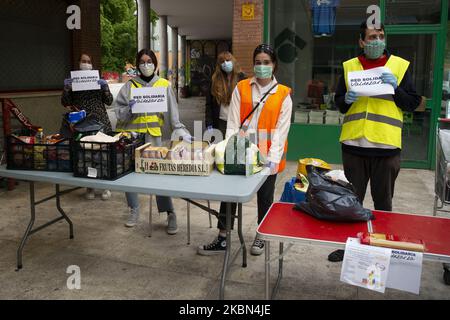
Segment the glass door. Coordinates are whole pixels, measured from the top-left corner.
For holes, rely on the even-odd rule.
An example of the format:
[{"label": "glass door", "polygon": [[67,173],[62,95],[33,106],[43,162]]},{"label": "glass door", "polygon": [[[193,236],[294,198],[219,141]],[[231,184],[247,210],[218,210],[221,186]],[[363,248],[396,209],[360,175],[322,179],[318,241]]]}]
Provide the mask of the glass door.
[{"label": "glass door", "polygon": [[414,0],[380,0],[382,19],[386,26],[387,42],[387,48],[392,53],[410,61],[409,71],[416,88],[416,92],[423,98],[419,107],[413,112],[404,114],[402,162],[403,167],[434,169],[435,153],[435,134],[437,119],[441,114],[443,81],[444,57],[447,28],[448,8],[448,0],[429,0],[425,6],[422,1]]},{"label": "glass door", "polygon": [[416,91],[422,98],[422,104],[413,112],[404,112],[404,120],[402,138],[402,161],[416,161],[428,163],[429,159],[430,143],[430,137],[433,118],[433,105],[434,97],[433,90],[435,67],[437,67],[436,60],[436,34],[392,34],[392,32],[387,32],[387,46],[390,53],[410,61],[409,72],[415,85]]}]

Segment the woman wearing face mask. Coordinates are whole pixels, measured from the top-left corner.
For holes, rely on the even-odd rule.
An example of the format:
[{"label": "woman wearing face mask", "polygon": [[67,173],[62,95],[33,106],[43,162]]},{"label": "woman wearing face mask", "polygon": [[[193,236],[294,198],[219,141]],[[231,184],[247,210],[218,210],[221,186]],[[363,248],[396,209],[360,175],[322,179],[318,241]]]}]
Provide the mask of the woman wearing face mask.
[{"label": "woman wearing face mask", "polygon": [[[75,107],[79,110],[85,110],[87,115],[91,115],[96,120],[104,125],[104,131],[107,132],[112,131],[110,121],[106,111],[105,104],[109,106],[113,103],[113,98],[106,80],[101,79],[97,82],[101,86],[100,90],[72,91],[72,78],[64,79],[64,87],[61,99],[61,102],[63,106],[70,109],[71,112],[75,110],[71,107]],[[87,53],[82,53],[79,59],[79,70],[92,70],[93,68],[91,58]],[[90,200],[95,199],[95,193],[93,189],[88,188],[85,197]],[[111,192],[108,190],[104,190],[101,196],[102,200],[108,200],[111,196]]]},{"label": "woman wearing face mask", "polygon": [[[241,125],[252,142],[258,145],[260,151],[267,159],[266,165],[270,170],[270,175],[257,193],[258,217],[258,224],[261,222],[273,201],[277,173],[284,170],[287,147],[287,138],[290,126],[292,107],[292,101],[290,95],[290,88],[278,83],[273,74],[277,68],[277,58],[274,50],[270,45],[262,44],[255,49],[253,54],[254,70],[254,77],[239,82],[233,92],[229,109],[226,137],[228,137],[240,130]],[[210,255],[225,252],[227,244],[226,239],[225,216],[221,216],[218,221],[219,235],[211,244],[198,247],[198,255]],[[264,251],[264,242],[255,237],[250,254],[259,255]],[[259,101],[260,102],[257,108],[244,123],[245,118],[250,114]],[[232,221],[236,210],[236,205],[232,203]]]},{"label": "woman wearing face mask", "polygon": [[206,95],[205,122],[207,130],[218,129],[221,131],[223,138],[225,136],[226,126],[228,116],[228,112],[232,93],[237,83],[245,78],[245,74],[241,72],[236,60],[230,52],[223,52],[218,55],[215,70],[212,79],[211,86]]},{"label": "woman wearing face mask", "polygon": [[[158,65],[157,59],[153,51],[146,49],[139,51],[136,57],[136,65],[139,72],[139,76],[128,81],[121,89],[117,98],[117,107],[115,111],[117,118],[117,131],[137,132],[145,135],[145,141],[150,143],[154,146],[162,146],[162,129],[165,119],[170,122],[173,137],[183,137],[183,140],[191,142],[192,138],[186,128],[179,120],[178,106],[174,92],[169,82],[154,73]],[[136,102],[131,99],[131,88],[140,88],[143,87],[163,87],[167,88],[167,98],[168,110],[166,114],[160,113],[132,113],[132,109]],[[176,234],[178,230],[177,226],[176,217],[171,198],[167,197],[157,196],[156,198],[159,212],[167,212],[168,216],[168,224],[166,230],[168,234]],[[138,194],[134,193],[126,193],[127,203],[130,209],[130,214],[128,220],[125,225],[131,228],[137,224],[139,217],[139,207]]]}]

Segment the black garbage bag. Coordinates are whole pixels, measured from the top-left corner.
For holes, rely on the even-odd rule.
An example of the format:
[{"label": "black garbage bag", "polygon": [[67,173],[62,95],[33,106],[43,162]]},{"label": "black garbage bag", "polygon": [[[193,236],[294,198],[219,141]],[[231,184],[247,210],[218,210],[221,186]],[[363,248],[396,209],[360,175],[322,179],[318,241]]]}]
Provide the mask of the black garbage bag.
[{"label": "black garbage bag", "polygon": [[309,186],[306,195],[306,200],[295,204],[294,209],[302,211],[316,218],[324,220],[348,222],[357,221],[364,221],[373,220],[374,216],[370,210],[363,207],[355,193],[353,186],[349,183],[342,181],[335,181],[321,173],[317,172],[311,165],[307,167]]}]

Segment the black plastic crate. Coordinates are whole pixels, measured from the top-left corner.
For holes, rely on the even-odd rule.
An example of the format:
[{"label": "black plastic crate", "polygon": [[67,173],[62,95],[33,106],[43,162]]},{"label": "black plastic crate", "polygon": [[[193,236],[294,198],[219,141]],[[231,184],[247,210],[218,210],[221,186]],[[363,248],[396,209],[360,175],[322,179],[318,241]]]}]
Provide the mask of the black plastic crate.
[{"label": "black plastic crate", "polygon": [[71,141],[68,139],[64,139],[54,144],[37,144],[27,143],[20,139],[19,139],[17,135],[10,135],[6,137],[6,147],[7,169],[18,170],[56,171],[57,172],[72,172]]},{"label": "black plastic crate", "polygon": [[85,142],[79,141],[73,141],[73,168],[74,176],[79,177],[84,177],[96,179],[111,180],[115,180],[135,170],[135,149],[144,144],[144,138],[141,136],[132,141],[123,140],[113,143]]}]

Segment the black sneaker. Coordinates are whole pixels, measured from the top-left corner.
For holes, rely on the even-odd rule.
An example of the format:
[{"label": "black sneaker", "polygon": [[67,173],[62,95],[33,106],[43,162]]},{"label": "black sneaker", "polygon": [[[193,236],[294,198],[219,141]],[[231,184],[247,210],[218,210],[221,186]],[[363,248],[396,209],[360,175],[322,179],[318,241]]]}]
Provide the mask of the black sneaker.
[{"label": "black sneaker", "polygon": [[260,239],[256,237],[251,247],[250,253],[253,255],[257,256],[262,254],[264,251],[264,247],[265,241]]},{"label": "black sneaker", "polygon": [[328,260],[331,262],[338,262],[343,261],[345,251],[340,249],[333,252],[328,255]]},{"label": "black sneaker", "polygon": [[197,250],[198,255],[202,255],[206,256],[224,253],[226,250],[226,237],[223,237],[219,235],[213,242],[207,245],[199,246]]}]

